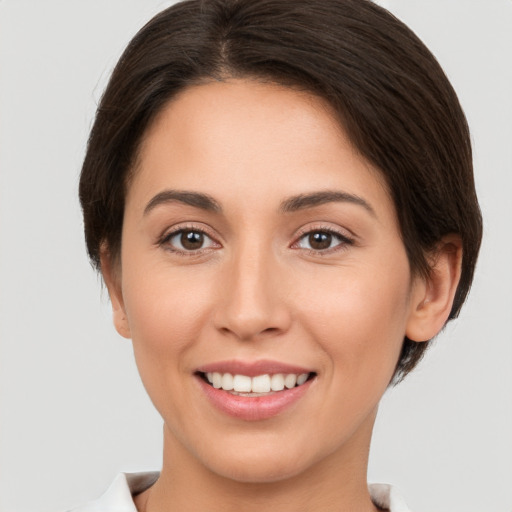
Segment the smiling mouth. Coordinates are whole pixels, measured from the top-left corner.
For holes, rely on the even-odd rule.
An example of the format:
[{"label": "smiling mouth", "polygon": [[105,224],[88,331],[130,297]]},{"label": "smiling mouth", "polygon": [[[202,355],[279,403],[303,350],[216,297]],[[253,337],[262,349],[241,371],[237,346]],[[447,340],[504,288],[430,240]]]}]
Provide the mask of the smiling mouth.
[{"label": "smiling mouth", "polygon": [[246,375],[215,372],[198,372],[202,379],[214,388],[226,391],[233,395],[252,397],[266,396],[301,386],[316,376],[315,372],[297,374],[293,373],[286,374],[282,373],[257,375],[252,377]]}]

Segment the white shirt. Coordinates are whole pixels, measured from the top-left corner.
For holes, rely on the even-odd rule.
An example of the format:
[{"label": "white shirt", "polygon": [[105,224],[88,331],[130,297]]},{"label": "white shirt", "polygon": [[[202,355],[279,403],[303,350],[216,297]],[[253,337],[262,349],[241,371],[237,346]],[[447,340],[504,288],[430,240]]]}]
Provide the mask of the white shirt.
[{"label": "white shirt", "polygon": [[[78,508],[69,512],[138,512],[133,501],[133,496],[147,489],[158,479],[159,472],[148,472],[144,473],[120,473],[102,497],[84,506]],[[390,512],[410,512],[402,497],[398,493],[396,489],[387,484],[369,484],[369,489],[373,502],[378,506],[385,509],[389,509]]]}]

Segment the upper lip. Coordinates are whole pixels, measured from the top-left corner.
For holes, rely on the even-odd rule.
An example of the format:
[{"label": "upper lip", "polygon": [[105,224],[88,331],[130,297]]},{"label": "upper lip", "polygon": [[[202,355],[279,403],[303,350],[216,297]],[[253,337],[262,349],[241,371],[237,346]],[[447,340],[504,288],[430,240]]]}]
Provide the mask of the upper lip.
[{"label": "upper lip", "polygon": [[238,374],[252,377],[265,374],[298,374],[311,373],[312,370],[304,367],[276,361],[270,360],[244,361],[240,360],[228,360],[210,363],[203,365],[197,368],[196,372],[207,373],[212,372]]}]

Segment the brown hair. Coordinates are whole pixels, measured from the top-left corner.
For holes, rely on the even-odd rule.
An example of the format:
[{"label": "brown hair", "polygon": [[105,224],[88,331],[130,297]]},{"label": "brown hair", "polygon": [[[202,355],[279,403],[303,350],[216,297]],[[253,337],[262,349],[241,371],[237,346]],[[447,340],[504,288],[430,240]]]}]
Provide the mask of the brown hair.
[{"label": "brown hair", "polygon": [[[125,191],[142,136],[158,112],[179,91],[190,85],[230,77],[258,78],[287,86],[300,87],[326,99],[339,116],[341,124],[360,153],[383,173],[394,201],[404,243],[413,272],[429,275],[427,256],[444,235],[453,234],[461,235],[463,250],[462,273],[450,317],[456,317],[470,288],[481,240],[482,222],[474,186],[470,138],[466,119],[453,89],[435,58],[411,30],[385,10],[365,0],[185,0],[163,11],[146,24],[129,44],[115,68],[97,111],[82,170],[79,191],[84,216],[86,243],[92,263],[100,269],[100,247],[107,246],[111,258],[116,259],[120,253]],[[394,381],[400,381],[419,361],[427,345],[405,338]]]}]

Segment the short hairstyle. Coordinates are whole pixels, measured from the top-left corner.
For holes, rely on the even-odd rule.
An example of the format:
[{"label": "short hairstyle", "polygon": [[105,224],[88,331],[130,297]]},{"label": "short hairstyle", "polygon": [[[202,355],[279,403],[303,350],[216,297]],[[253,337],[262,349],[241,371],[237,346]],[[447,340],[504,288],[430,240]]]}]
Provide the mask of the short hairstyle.
[{"label": "short hairstyle", "polygon": [[[453,88],[435,58],[413,32],[386,10],[366,0],[185,0],[163,11],[147,23],[130,42],[116,66],[99,105],[89,139],[79,185],[87,249],[93,265],[100,271],[100,253],[106,248],[112,261],[119,259],[126,191],[143,135],[154,118],[178,92],[191,85],[229,78],[249,78],[299,88],[323,98],[329,103],[354,146],[384,177],[395,206],[402,237],[412,273],[429,276],[429,257],[445,234],[458,234],[462,240],[462,272],[449,319],[457,316],[471,285],[482,234],[482,222],[474,185],[470,137],[466,119]],[[427,346],[405,338],[393,381],[399,382],[420,360]]]}]

